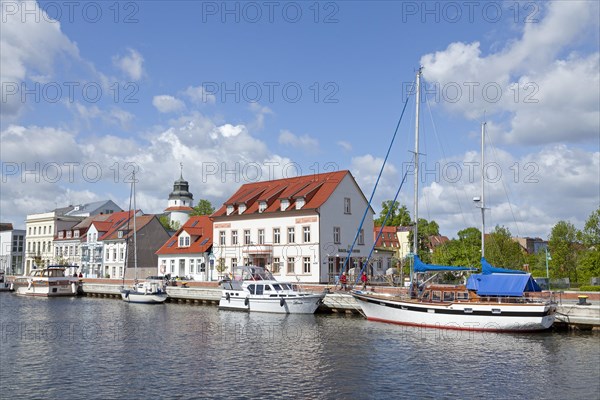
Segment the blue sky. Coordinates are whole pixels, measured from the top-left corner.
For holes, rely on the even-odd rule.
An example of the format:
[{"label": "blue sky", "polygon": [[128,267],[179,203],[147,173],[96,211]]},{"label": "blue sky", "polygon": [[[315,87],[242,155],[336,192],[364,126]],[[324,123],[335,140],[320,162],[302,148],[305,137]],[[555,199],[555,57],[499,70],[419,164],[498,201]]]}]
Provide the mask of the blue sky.
[{"label": "blue sky", "polygon": [[[597,2],[234,2],[152,1],[130,2],[26,2],[3,0],[2,4],[1,59],[2,98],[1,143],[2,175],[1,220],[23,227],[25,215],[64,205],[110,198],[126,208],[128,195],[127,172],[131,162],[139,168],[138,203],[145,212],[162,212],[181,163],[196,199],[207,198],[217,207],[243,182],[348,168],[369,197],[416,69],[421,65],[429,93],[421,108],[423,168],[430,172],[421,178],[421,217],[437,220],[444,235],[455,236],[458,230],[480,224],[471,198],[479,193],[479,126],[485,112],[489,136],[487,145],[489,222],[507,226],[513,234],[546,237],[557,220],[566,219],[580,227],[600,202],[599,12]],[[414,104],[411,100],[373,206],[393,197],[413,146]],[[412,187],[406,186],[399,199],[412,209]]]}]

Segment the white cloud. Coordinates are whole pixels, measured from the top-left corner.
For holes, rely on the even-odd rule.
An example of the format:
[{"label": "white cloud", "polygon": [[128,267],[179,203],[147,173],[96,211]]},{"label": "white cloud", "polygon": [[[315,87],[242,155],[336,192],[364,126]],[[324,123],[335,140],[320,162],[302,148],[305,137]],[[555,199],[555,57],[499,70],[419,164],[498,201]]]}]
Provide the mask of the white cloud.
[{"label": "white cloud", "polygon": [[177,112],[185,109],[185,104],[180,100],[170,95],[159,95],[153,97],[152,103],[157,110],[162,113],[168,113]]},{"label": "white cloud", "polygon": [[344,141],[338,141],[337,144],[339,146],[344,150],[342,151],[348,152],[352,151],[352,145],[350,142]]},{"label": "white cloud", "polygon": [[451,43],[445,50],[422,56],[421,63],[424,67],[424,78],[439,89],[437,100],[450,110],[460,113],[471,119],[481,119],[485,112],[502,118],[507,111],[510,117],[504,124],[502,141],[523,144],[545,144],[565,140],[589,141],[597,138],[600,116],[598,85],[598,52],[583,54],[574,52],[576,44],[598,29],[598,2],[557,2],[538,3],[546,11],[539,23],[526,24],[519,39],[510,42],[501,50],[484,55],[479,42],[466,43],[458,42]]},{"label": "white cloud", "polygon": [[196,87],[190,86],[183,93],[190,98],[194,103],[199,104],[214,104],[216,100],[214,94],[205,91],[203,86],[198,86]]},{"label": "white cloud", "polygon": [[222,136],[226,138],[231,137],[235,137],[239,135],[247,129],[242,125],[238,125],[234,126],[230,124],[226,124],[218,127],[218,131]]},{"label": "white cloud", "polygon": [[[0,37],[0,81],[3,86],[3,90],[13,86],[20,88],[22,82],[28,79],[45,82],[51,80],[54,73],[54,60],[62,55],[77,59],[79,55],[77,45],[69,40],[62,32],[60,23],[52,20],[41,10],[36,1],[29,1],[19,4],[11,4],[18,8],[16,13],[4,13],[5,7],[12,6],[7,2],[2,4],[2,33]],[[21,100],[20,92],[14,95],[7,95],[6,101],[3,100],[1,116],[6,117],[17,117],[25,105]],[[32,11],[27,18],[22,18],[21,8]]]},{"label": "white cloud", "polygon": [[144,59],[140,53],[134,49],[129,48],[127,51],[128,54],[121,56],[113,56],[113,64],[117,67],[128,76],[131,80],[137,81],[141,79],[144,74],[143,63]]},{"label": "white cloud", "polygon": [[319,142],[315,139],[307,135],[298,136],[287,130],[281,130],[278,140],[279,144],[290,146],[294,148],[302,149],[305,151],[309,151],[314,152],[318,151],[319,146]]}]

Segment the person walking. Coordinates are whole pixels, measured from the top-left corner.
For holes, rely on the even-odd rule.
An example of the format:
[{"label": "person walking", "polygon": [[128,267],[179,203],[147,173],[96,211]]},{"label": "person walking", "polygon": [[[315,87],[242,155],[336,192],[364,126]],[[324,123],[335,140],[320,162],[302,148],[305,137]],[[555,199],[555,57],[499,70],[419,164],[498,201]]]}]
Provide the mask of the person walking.
[{"label": "person walking", "polygon": [[342,290],[346,291],[347,289],[347,279],[346,272],[343,272],[339,279],[339,281],[341,289]]},{"label": "person walking", "polygon": [[360,279],[362,283],[362,290],[366,290],[367,282],[368,282],[368,278],[366,274],[366,272],[363,272]]}]

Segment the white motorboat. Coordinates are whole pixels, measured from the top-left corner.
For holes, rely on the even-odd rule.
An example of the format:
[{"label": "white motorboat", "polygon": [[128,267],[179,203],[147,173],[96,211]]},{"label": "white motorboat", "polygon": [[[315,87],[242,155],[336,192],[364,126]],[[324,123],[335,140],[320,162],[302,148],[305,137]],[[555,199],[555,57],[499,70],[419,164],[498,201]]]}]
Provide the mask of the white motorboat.
[{"label": "white motorboat", "polygon": [[7,292],[12,291],[12,285],[8,282],[5,281],[5,272],[2,270],[0,270],[0,292]]},{"label": "white motorboat", "polygon": [[268,270],[257,266],[243,266],[234,268],[233,279],[221,282],[222,294],[219,304],[219,309],[272,313],[295,314],[313,314],[322,302],[326,293],[317,294],[300,291],[295,284],[277,281]]},{"label": "white motorboat", "polygon": [[[136,217],[135,188],[135,184],[136,180],[134,171],[132,175],[130,202],[130,213],[131,211],[131,199],[133,199],[133,228],[133,247],[135,278],[135,283],[130,287],[122,287],[121,294],[123,300],[130,303],[159,304],[164,303],[167,299],[166,285],[164,281],[150,279],[145,281],[138,281],[137,276],[137,240]],[[126,253],[126,270],[128,258]],[[126,246],[127,252],[130,246]],[[130,224],[128,219],[127,225]]]},{"label": "white motorboat", "polygon": [[65,271],[67,267],[61,266],[49,266],[46,268],[32,270],[29,276],[16,278],[12,284],[13,288],[18,295],[51,297],[60,296],[73,296],[77,295],[79,284],[79,279],[75,277],[66,276]]},{"label": "white motorboat", "polygon": [[[433,328],[504,332],[509,331],[536,331],[548,329],[553,325],[556,305],[549,299],[534,296],[535,292],[542,291],[530,274],[519,271],[492,267],[484,258],[485,209],[484,202],[484,150],[485,124],[482,124],[482,174],[481,197],[473,199],[480,204],[482,215],[482,273],[471,275],[465,285],[448,285],[429,283],[433,277],[426,280],[422,279],[420,285],[417,277],[422,274],[450,271],[458,273],[472,269],[464,267],[432,265],[422,263],[417,255],[418,243],[417,224],[414,224],[413,262],[411,273],[411,289],[409,295],[388,295],[363,291],[353,291],[352,296],[356,299],[367,319],[377,321]],[[416,76],[416,131],[414,161],[415,189],[414,220],[418,222],[419,142],[419,114],[421,69]]]}]

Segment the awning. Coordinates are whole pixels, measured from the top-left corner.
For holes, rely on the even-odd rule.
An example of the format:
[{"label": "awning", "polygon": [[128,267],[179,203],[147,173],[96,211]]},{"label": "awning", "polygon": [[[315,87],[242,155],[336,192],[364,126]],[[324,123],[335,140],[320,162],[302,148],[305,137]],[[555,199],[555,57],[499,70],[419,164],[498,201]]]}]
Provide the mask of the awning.
[{"label": "awning", "polygon": [[488,273],[490,274],[474,274],[469,277],[467,283],[467,289],[476,291],[479,296],[523,296],[523,292],[540,292],[541,288],[535,281],[530,274]]}]

